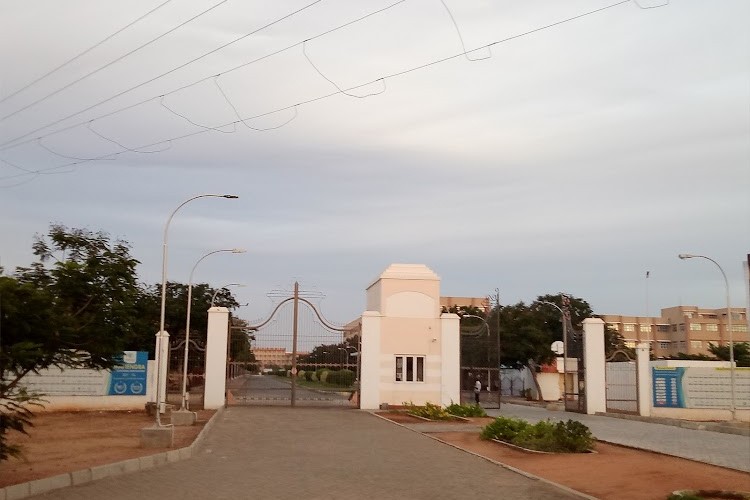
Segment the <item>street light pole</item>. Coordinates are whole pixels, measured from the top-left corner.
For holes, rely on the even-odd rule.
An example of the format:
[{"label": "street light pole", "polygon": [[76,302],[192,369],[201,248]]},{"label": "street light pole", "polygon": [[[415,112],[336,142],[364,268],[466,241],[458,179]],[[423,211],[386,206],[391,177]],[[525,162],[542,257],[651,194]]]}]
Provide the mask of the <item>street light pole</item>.
[{"label": "street light pole", "polygon": [[202,194],[187,199],[174,209],[168,218],[163,231],[162,272],[161,294],[160,315],[160,327],[157,335],[156,350],[155,354],[156,368],[156,427],[162,427],[160,415],[161,409],[161,351],[161,345],[162,337],[165,333],[165,312],[166,294],[168,251],[168,232],[169,226],[174,216],[180,208],[192,201],[201,198],[211,197],[231,199],[237,199],[239,196],[228,194]]},{"label": "street light pole", "polygon": [[[187,307],[186,321],[185,340],[183,364],[182,397],[180,410],[186,410],[188,407],[187,380],[190,328],[193,275],[199,263],[209,256],[218,253],[226,252],[237,253],[245,253],[247,250],[235,248],[233,249],[223,249],[212,251],[202,256],[194,265],[189,276],[188,286]],[[217,294],[214,294],[211,303],[211,307],[213,307],[213,300]]]},{"label": "street light pole", "polygon": [[567,333],[567,323],[565,313],[562,308],[553,302],[545,301],[540,301],[540,303],[552,306],[560,312],[563,331],[563,404],[566,405],[567,403],[568,396],[567,357],[568,350],[567,345],[568,334]]},{"label": "street light pole", "polygon": [[730,368],[730,411],[732,420],[735,420],[736,413],[735,402],[735,364],[732,325],[732,317],[730,297],[730,291],[728,279],[722,267],[716,261],[709,257],[701,255],[687,254],[679,254],[678,257],[682,260],[694,258],[701,258],[711,261],[720,270],[725,282],[727,313],[727,325],[729,346]]},{"label": "street light pole", "polygon": [[[487,331],[487,336],[488,342],[487,353],[489,359],[489,348],[490,330],[489,324],[486,319],[480,316],[471,314],[459,314],[459,318],[466,318],[471,317],[479,319],[483,322]],[[500,383],[498,383],[498,408],[500,408],[500,398],[501,390]],[[500,371],[499,349],[498,350],[498,382],[500,382]],[[488,380],[488,386],[491,390],[491,380]],[[489,369],[489,360],[488,358],[488,371]],[[499,336],[499,330],[498,333]]]},{"label": "street light pole", "polygon": [[[218,294],[221,290],[227,288],[231,286],[242,287],[246,286],[245,285],[238,283],[231,283],[224,285],[216,290],[212,297],[210,304],[211,307],[214,307],[215,301]],[[245,306],[249,304],[250,303],[247,303],[243,304],[238,304],[241,306]]]}]

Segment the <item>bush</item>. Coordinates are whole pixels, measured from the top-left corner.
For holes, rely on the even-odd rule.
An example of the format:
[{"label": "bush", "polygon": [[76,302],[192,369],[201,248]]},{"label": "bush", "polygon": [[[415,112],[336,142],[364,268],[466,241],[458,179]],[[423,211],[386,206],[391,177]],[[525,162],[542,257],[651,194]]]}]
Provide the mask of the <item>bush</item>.
[{"label": "bush", "polygon": [[450,420],[454,417],[440,406],[428,402],[423,406],[418,406],[410,402],[408,403],[404,403],[407,409],[407,413],[432,420]]},{"label": "bush", "polygon": [[319,369],[315,370],[314,376],[314,380],[318,381],[322,381],[322,373],[329,370],[326,368],[317,368]]},{"label": "bush", "polygon": [[309,381],[313,381],[314,379],[315,373],[311,371],[306,371],[304,372],[305,380]]},{"label": "bush", "polygon": [[346,369],[336,371],[331,371],[327,372],[326,383],[343,387],[349,387],[354,383],[355,375],[353,371]]},{"label": "bush", "polygon": [[498,417],[491,423],[484,427],[480,435],[482,439],[488,440],[495,439],[507,442],[512,442],[512,439],[521,431],[530,425],[529,423],[523,420],[515,418]]},{"label": "bush", "polygon": [[300,380],[304,380],[305,378],[305,374],[306,374],[305,370],[299,370],[297,373],[297,378]]},{"label": "bush", "polygon": [[446,411],[451,414],[462,417],[483,417],[487,416],[485,410],[479,405],[473,404],[475,405],[459,404],[453,403],[446,407]]},{"label": "bush", "polygon": [[328,377],[330,375],[331,371],[328,369],[322,369],[324,370],[320,373],[319,378],[320,382],[325,383],[327,383]]},{"label": "bush", "polygon": [[577,453],[586,452],[592,449],[594,443],[594,439],[588,427],[576,421],[571,420],[554,423],[548,420],[538,422],[532,425],[523,420],[512,418],[499,417],[482,429],[481,439],[495,439],[526,448],[539,451]]}]

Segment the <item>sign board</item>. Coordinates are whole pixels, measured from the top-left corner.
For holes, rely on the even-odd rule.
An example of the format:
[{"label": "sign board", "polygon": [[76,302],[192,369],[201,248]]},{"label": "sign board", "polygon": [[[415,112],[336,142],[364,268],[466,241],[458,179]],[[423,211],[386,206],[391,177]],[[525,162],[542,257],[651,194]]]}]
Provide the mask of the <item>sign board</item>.
[{"label": "sign board", "polygon": [[144,351],[124,351],[121,362],[113,370],[74,369],[70,368],[62,369],[52,367],[46,370],[42,370],[37,374],[30,373],[22,379],[22,383],[29,391],[49,396],[67,396],[146,395],[148,353]]},{"label": "sign board", "polygon": [[145,395],[147,384],[147,371],[148,353],[144,351],[124,351],[121,362],[111,371],[108,395]]},{"label": "sign board", "polygon": [[[653,367],[653,406],[657,408],[661,407],[672,408],[728,408],[731,403],[730,369],[725,367]],[[750,369],[740,367],[735,369],[735,407],[740,408],[750,407]]]}]

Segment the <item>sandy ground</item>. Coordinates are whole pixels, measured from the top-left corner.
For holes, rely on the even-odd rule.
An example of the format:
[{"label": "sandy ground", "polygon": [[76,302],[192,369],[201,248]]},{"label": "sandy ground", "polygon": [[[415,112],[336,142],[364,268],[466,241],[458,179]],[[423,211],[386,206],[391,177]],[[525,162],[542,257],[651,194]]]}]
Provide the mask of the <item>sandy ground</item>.
[{"label": "sandy ground", "polygon": [[[480,440],[475,427],[493,420],[472,418],[470,424],[475,430],[469,433],[460,428],[467,423],[454,422],[455,432],[428,432],[430,436],[457,447],[602,499],[665,499],[673,490],[692,489],[750,490],[750,475],[731,470],[678,458],[598,442],[595,454],[540,454],[523,452],[497,443]],[[77,412],[73,413],[41,413],[36,416],[29,437],[12,434],[14,441],[23,445],[26,461],[13,459],[0,463],[0,487],[112,462],[151,454],[162,450],[140,449],[140,429],[153,424],[153,419],[144,412]],[[193,441],[213,412],[200,410],[198,426],[175,428],[175,447],[185,447]],[[425,424],[424,420],[414,418],[404,414],[380,412],[382,416],[406,424]]]},{"label": "sandy ground", "polygon": [[[495,442],[480,440],[478,432],[462,431],[460,423],[455,423],[456,432],[427,432],[430,436],[457,447],[601,499],[619,499],[665,500],[673,491],[691,489],[750,491],[750,475],[741,472],[665,455],[598,442],[596,446],[596,453],[584,454],[544,454],[520,451]],[[424,424],[423,420],[401,413],[378,412],[382,416],[402,424]],[[483,419],[471,418],[472,424],[482,425],[494,419]],[[446,426],[444,422],[435,422],[434,425]]]},{"label": "sandy ground", "polygon": [[[154,419],[144,411],[92,412],[61,412],[39,413],[32,420],[34,426],[28,429],[29,437],[12,431],[9,435],[10,439],[23,447],[23,457],[0,462],[0,487],[128,459],[148,455],[166,450],[140,448],[140,429],[154,424]],[[175,427],[174,448],[181,448],[191,444],[214,411],[198,411],[198,424],[191,427]]]}]

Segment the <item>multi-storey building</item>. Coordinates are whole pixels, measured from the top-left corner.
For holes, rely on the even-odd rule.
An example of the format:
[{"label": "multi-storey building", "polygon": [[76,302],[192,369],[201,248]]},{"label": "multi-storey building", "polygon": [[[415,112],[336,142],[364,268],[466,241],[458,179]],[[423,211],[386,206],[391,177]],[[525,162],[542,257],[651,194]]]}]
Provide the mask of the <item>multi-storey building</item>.
[{"label": "multi-storey building", "polygon": [[[637,342],[649,342],[654,356],[665,357],[674,355],[678,353],[710,355],[709,344],[726,345],[729,339],[727,316],[727,308],[706,309],[695,306],[676,306],[661,310],[661,317],[650,317],[628,316],[606,314],[601,316],[608,327],[619,332],[625,341],[626,346],[634,347]],[[746,312],[744,308],[732,308],[732,338],[735,343],[750,341]]]},{"label": "multi-storey building", "polygon": [[[256,361],[259,365],[259,369],[263,369],[273,367],[283,367],[292,365],[292,360],[293,356],[292,352],[287,352],[285,348],[281,347],[254,347],[252,350],[255,356]],[[300,357],[309,354],[306,352],[298,352],[297,355],[298,360]]]}]

